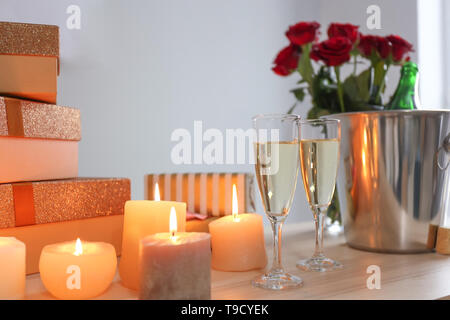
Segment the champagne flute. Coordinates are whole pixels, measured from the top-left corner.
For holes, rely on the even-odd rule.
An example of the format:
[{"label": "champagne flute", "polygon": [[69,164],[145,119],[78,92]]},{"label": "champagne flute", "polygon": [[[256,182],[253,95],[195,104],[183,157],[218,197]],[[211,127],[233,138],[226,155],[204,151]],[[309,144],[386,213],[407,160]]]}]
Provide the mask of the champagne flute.
[{"label": "champagne flute", "polygon": [[339,156],[340,130],[340,124],[339,120],[331,119],[320,119],[318,120],[298,120],[300,138],[300,153],[302,177],[307,199],[314,216],[316,233],[315,240],[315,252],[311,258],[297,262],[297,267],[302,270],[307,271],[315,271],[322,272],[332,270],[343,267],[340,263],[326,257],[323,253],[323,227],[328,207],[331,202],[335,188]]},{"label": "champagne flute", "polygon": [[256,159],[255,171],[262,200],[266,214],[272,226],[274,238],[273,245],[273,263],[268,272],[258,277],[252,281],[253,286],[266,289],[279,290],[302,286],[303,282],[301,278],[288,274],[283,270],[281,255],[281,236],[282,226],[289,213],[295,192],[300,164],[299,153],[299,146],[297,121],[300,117],[293,115],[261,115],[253,118],[254,127],[256,131],[255,153]]}]

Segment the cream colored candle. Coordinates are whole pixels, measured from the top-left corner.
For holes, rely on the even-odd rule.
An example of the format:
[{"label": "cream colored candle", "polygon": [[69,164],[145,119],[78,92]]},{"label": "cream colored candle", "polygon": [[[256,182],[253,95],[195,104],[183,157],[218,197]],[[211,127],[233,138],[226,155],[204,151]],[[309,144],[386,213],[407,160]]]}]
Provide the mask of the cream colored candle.
[{"label": "cream colored candle", "polygon": [[160,233],[148,236],[141,240],[140,253],[140,285],[139,298],[145,300],[181,300],[210,299],[211,295],[211,258],[210,235],[207,233],[196,233],[176,232],[176,226],[177,222],[175,209],[172,207],[171,212],[170,233]]},{"label": "cream colored candle", "polygon": [[233,184],[233,214],[216,220],[209,224],[209,230],[211,235],[212,253],[212,267],[217,270],[224,271],[245,271],[264,268],[267,263],[267,259],[264,242],[263,221],[262,216],[248,213],[238,214],[236,187]]},{"label": "cream colored candle", "polygon": [[127,201],[125,205],[124,221],[121,259],[119,266],[119,272],[123,285],[134,290],[139,290],[139,277],[138,273],[139,261],[139,247],[140,241],[143,237],[157,233],[169,232],[169,220],[171,207],[175,207],[177,214],[177,220],[180,231],[185,231],[186,219],[186,203],[167,201],[160,201],[158,185],[155,185],[155,201],[146,200],[134,201]]},{"label": "cream colored candle", "polygon": [[25,244],[13,237],[0,237],[0,300],[11,299],[22,299],[25,294],[25,266],[26,251]]},{"label": "cream colored candle", "polygon": [[45,246],[41,253],[39,265],[40,276],[45,287],[51,294],[60,299],[88,299],[99,295],[105,291],[110,285],[115,275],[117,263],[116,251],[112,245],[108,243],[98,242],[81,242],[79,238],[77,241],[64,242]]}]

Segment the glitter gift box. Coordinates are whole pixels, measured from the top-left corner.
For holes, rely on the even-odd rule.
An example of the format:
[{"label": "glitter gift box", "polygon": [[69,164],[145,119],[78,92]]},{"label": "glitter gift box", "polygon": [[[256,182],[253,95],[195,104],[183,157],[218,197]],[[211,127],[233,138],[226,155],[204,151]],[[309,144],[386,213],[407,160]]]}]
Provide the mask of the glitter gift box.
[{"label": "glitter gift box", "polygon": [[58,26],[7,22],[0,22],[0,95],[11,96],[51,103],[56,103],[57,91],[57,77],[59,73],[59,30]]},{"label": "glitter gift box", "polygon": [[72,179],[24,183],[0,184],[0,229],[44,224],[112,215],[123,215],[125,201],[130,200],[130,180],[119,178],[77,178]]},{"label": "glitter gift box", "polygon": [[81,132],[80,113],[77,109],[5,97],[0,97],[0,183],[70,178],[78,176],[78,142],[81,138]]},{"label": "glitter gift box", "polygon": [[158,182],[161,200],[168,200],[186,202],[188,212],[209,216],[204,220],[194,219],[186,222],[186,231],[208,231],[208,224],[219,217],[232,213],[232,185],[236,183],[239,213],[251,212],[255,212],[254,193],[254,179],[253,174],[243,173],[179,173],[175,174],[150,174],[145,176],[145,193],[146,199],[152,200],[154,197],[154,184]]}]

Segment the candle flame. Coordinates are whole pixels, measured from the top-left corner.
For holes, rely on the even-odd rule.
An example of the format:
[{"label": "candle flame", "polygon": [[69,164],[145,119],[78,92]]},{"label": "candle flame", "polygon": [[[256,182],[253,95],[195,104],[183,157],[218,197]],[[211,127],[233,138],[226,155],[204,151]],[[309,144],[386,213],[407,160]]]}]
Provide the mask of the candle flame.
[{"label": "candle flame", "polygon": [[232,202],[232,212],[233,220],[236,221],[238,220],[238,200],[237,195],[236,186],[237,185],[233,184]]},{"label": "candle flame", "polygon": [[77,238],[75,246],[75,250],[73,254],[76,256],[80,256],[83,252],[82,244],[80,238]]},{"label": "candle flame", "polygon": [[159,187],[158,183],[155,183],[154,192],[154,200],[156,201],[160,201],[160,194]]},{"label": "candle flame", "polygon": [[171,207],[170,214],[169,224],[169,228],[171,235],[171,237],[174,237],[176,232],[177,232],[177,218],[176,211],[174,207]]}]

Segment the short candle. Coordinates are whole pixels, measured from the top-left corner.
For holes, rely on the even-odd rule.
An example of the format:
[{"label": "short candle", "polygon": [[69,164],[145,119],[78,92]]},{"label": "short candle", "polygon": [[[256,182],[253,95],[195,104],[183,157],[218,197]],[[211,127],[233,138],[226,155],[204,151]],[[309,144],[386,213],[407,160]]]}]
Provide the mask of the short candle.
[{"label": "short candle", "polygon": [[211,295],[211,258],[210,235],[207,233],[198,233],[176,232],[176,226],[177,222],[175,209],[171,208],[170,233],[160,233],[148,236],[141,240],[140,253],[141,257],[140,262],[140,285],[139,298],[145,300],[185,300],[210,299]]},{"label": "short candle", "polygon": [[60,299],[88,299],[99,295],[105,291],[110,285],[115,275],[117,263],[115,247],[108,243],[98,242],[89,242],[77,240],[77,241],[64,242],[45,246],[41,253],[39,265],[40,276],[45,287],[52,295]]},{"label": "short candle", "polygon": [[124,286],[134,290],[139,290],[139,278],[138,274],[139,260],[139,250],[140,240],[144,237],[156,233],[169,232],[169,219],[171,206],[176,208],[178,228],[181,231],[185,231],[186,217],[186,203],[170,201],[160,201],[160,197],[158,184],[155,184],[155,190],[154,201],[142,200],[127,201],[125,205],[124,214],[124,221],[122,247],[122,253],[119,268],[120,277]]},{"label": "short candle", "polygon": [[236,185],[233,185],[233,199],[232,210],[233,214],[216,220],[209,224],[209,229],[211,237],[212,251],[212,267],[217,270],[224,271],[245,271],[264,268],[267,263],[267,258],[265,249],[263,223],[262,216],[250,213],[238,214]]},{"label": "short candle", "polygon": [[25,294],[25,278],[26,280],[25,270],[26,248],[24,243],[13,237],[0,237],[0,299],[3,300],[23,299]]}]

